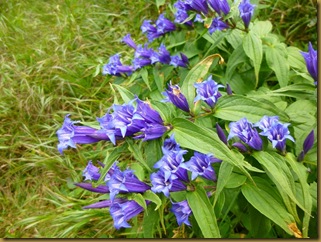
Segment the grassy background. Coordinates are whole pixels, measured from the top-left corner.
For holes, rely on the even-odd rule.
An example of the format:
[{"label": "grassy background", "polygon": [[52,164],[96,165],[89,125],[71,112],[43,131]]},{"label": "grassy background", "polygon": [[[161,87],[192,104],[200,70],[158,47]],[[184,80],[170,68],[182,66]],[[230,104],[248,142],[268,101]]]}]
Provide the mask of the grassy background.
[{"label": "grassy background", "polygon": [[[80,189],[74,189],[72,181],[82,181],[81,173],[89,158],[103,159],[105,155],[104,151],[110,144],[99,144],[92,146],[84,146],[80,148],[81,152],[69,150],[65,152],[65,156],[61,156],[56,149],[57,142],[56,131],[60,128],[65,114],[71,113],[74,120],[92,121],[97,117],[102,116],[113,101],[108,82],[112,80],[100,74],[101,65],[107,62],[110,55],[120,52],[125,56],[129,49],[120,44],[120,39],[129,31],[135,40],[143,44],[146,40],[140,33],[140,28],[143,18],[155,19],[158,14],[154,1],[138,1],[124,0],[120,1],[110,0],[50,0],[46,1],[32,0],[21,1],[17,0],[0,0],[0,167],[0,237],[15,238],[91,237],[106,238],[123,236],[114,232],[110,216],[99,210],[82,210],[81,206],[89,204],[93,197]],[[274,24],[276,33],[283,35],[286,42],[307,51],[307,42],[311,41],[316,46],[317,34],[315,30],[316,12],[316,1],[293,1],[261,1],[268,7],[262,10],[262,19],[269,18]]]}]

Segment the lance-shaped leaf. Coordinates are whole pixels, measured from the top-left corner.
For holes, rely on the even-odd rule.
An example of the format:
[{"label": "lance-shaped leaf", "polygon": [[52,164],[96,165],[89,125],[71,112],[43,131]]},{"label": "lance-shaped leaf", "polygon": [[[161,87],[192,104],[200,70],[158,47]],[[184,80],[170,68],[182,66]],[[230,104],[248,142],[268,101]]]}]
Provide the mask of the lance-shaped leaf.
[{"label": "lance-shaped leaf", "polygon": [[259,72],[263,56],[262,40],[261,42],[261,40],[255,32],[251,31],[247,33],[248,34],[244,37],[243,44],[243,48],[247,56],[251,59],[253,63],[256,81],[256,86],[257,86],[259,74]]},{"label": "lance-shaped leaf", "polygon": [[203,234],[204,238],[220,238],[220,232],[217,223],[215,214],[211,204],[206,194],[206,192],[202,186],[197,186],[193,192],[187,192],[186,195],[187,200],[189,205],[198,224]]},{"label": "lance-shaped leaf", "polygon": [[279,116],[283,122],[288,122],[289,118],[287,114],[278,108],[272,103],[266,100],[260,99],[262,100],[257,100],[239,95],[231,95],[233,96],[226,95],[228,96],[221,97],[218,101],[216,105],[216,109],[213,115],[218,118],[225,120],[233,121],[237,121],[245,117],[252,122],[258,122],[264,115],[273,116]]},{"label": "lance-shaped leaf", "polygon": [[288,213],[284,206],[277,197],[275,198],[271,192],[271,188],[266,186],[260,186],[261,184],[255,179],[256,186],[251,183],[245,183],[241,189],[242,193],[248,202],[256,209],[261,213],[267,217],[282,228],[286,232],[291,235],[298,237],[302,237],[301,232],[297,229],[295,221],[292,215]]}]

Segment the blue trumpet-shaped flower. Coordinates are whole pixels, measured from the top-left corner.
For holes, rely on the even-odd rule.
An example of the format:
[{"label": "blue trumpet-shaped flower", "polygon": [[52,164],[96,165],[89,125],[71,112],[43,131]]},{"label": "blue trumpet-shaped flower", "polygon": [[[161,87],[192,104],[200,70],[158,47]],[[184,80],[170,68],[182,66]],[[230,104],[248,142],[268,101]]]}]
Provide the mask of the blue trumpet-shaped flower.
[{"label": "blue trumpet-shaped flower", "polygon": [[[174,2],[174,6],[176,9],[175,15],[174,13],[175,18],[174,22],[182,24],[189,16],[187,12],[188,8],[187,10],[186,4],[183,1],[179,0],[175,3]],[[192,25],[192,21],[190,19],[188,22],[187,20],[184,24],[191,26]]]},{"label": "blue trumpet-shaped flower", "polygon": [[122,40],[122,42],[123,42],[132,48],[135,49],[137,48],[137,45],[136,44],[131,37],[131,36],[132,35],[128,34],[124,36]]},{"label": "blue trumpet-shaped flower", "polygon": [[258,127],[259,128],[265,132],[270,129],[270,127],[274,124],[279,122],[279,117],[277,116],[263,116],[259,122],[258,122],[253,125],[254,127]]},{"label": "blue trumpet-shaped flower", "polygon": [[177,55],[171,56],[171,59],[170,64],[174,66],[175,67],[180,67],[178,66],[186,68],[187,67],[189,62],[187,56],[182,53],[179,54],[181,55]]},{"label": "blue trumpet-shaped flower", "polygon": [[161,35],[165,34],[166,33],[174,31],[176,28],[175,24],[164,16],[163,14],[160,14],[158,18],[155,23],[156,23],[157,33]]},{"label": "blue trumpet-shaped flower", "polygon": [[222,11],[225,15],[229,13],[230,11],[230,7],[227,1],[228,0],[208,0],[209,4],[212,8],[214,10],[219,14],[221,14]]},{"label": "blue trumpet-shaped flower", "polygon": [[211,34],[215,32],[216,31],[221,31],[225,29],[229,28],[229,25],[225,22],[221,20],[221,17],[217,17],[213,19],[211,24],[209,28],[209,33]]},{"label": "blue trumpet-shaped flower", "polygon": [[272,147],[277,149],[282,152],[286,151],[285,150],[286,144],[286,139],[288,139],[294,142],[295,142],[293,137],[290,135],[290,131],[288,129],[289,123],[281,124],[283,123],[277,122],[279,123],[274,123],[267,131],[260,133],[262,135],[267,137],[272,143]]},{"label": "blue trumpet-shaped flower", "polygon": [[240,16],[242,19],[246,28],[248,28],[249,24],[254,13],[254,10],[256,5],[251,4],[249,0],[243,0],[240,4],[238,8],[239,8]]},{"label": "blue trumpet-shaped flower", "polygon": [[181,93],[180,88],[178,85],[172,85],[171,82],[168,84],[168,88],[165,92],[161,93],[167,98],[163,101],[171,102],[177,107],[186,112],[188,112],[190,111],[186,97]]},{"label": "blue trumpet-shaped flower", "polygon": [[314,131],[312,130],[306,138],[303,144],[303,149],[300,153],[298,157],[298,161],[302,161],[304,158],[304,157],[309,150],[313,147],[314,141]]},{"label": "blue trumpet-shaped flower", "polygon": [[201,176],[209,180],[216,181],[216,174],[211,164],[216,162],[220,162],[222,161],[216,158],[211,154],[203,154],[196,152],[194,154],[189,161],[184,163],[183,167],[186,167],[190,172],[191,170],[192,174],[191,179],[194,180],[197,176]]},{"label": "blue trumpet-shaped flower", "polygon": [[236,122],[232,122],[229,124],[230,132],[228,138],[228,140],[236,136],[237,137],[242,141],[251,147],[256,150],[262,150],[262,140],[259,135],[256,129],[253,128],[251,123],[245,118],[242,119]]},{"label": "blue trumpet-shaped flower", "polygon": [[117,230],[123,227],[124,228],[129,228],[131,227],[129,223],[127,221],[136,216],[143,211],[144,211],[144,208],[139,205],[136,201],[132,200],[128,200],[124,202],[123,201],[119,202],[113,202],[111,206],[110,207],[110,213],[114,221],[114,226]]},{"label": "blue trumpet-shaped flower", "polygon": [[182,191],[186,190],[187,187],[176,177],[172,176],[172,173],[168,171],[164,171],[163,169],[159,170],[155,173],[150,174],[150,178],[152,185],[151,190],[156,193],[160,193],[162,192],[167,197],[169,197],[170,193],[171,192]]},{"label": "blue trumpet-shaped flower", "polygon": [[100,177],[99,168],[93,165],[92,162],[93,161],[89,161],[86,167],[83,172],[83,176],[85,176],[85,180],[97,180],[95,181],[99,180]]},{"label": "blue trumpet-shaped flower", "polygon": [[132,170],[128,169],[124,171],[116,170],[115,170],[111,176],[109,181],[107,181],[107,186],[109,187],[110,193],[110,199],[113,200],[118,193],[142,193],[150,189],[150,186],[143,182],[138,179],[134,174]]},{"label": "blue trumpet-shaped flower", "polygon": [[222,85],[220,85],[215,82],[212,78],[212,76],[209,76],[207,80],[200,83],[195,83],[194,86],[196,89],[197,96],[195,97],[194,102],[196,102],[200,100],[202,100],[206,103],[212,108],[214,107],[219,97],[221,97],[221,95],[218,90],[221,87],[225,87]]},{"label": "blue trumpet-shaped flower", "polygon": [[188,5],[189,9],[191,9],[200,13],[202,13],[206,15],[207,14],[209,9],[208,8],[207,1],[205,0],[185,0],[185,4]]},{"label": "blue trumpet-shaped flower", "polygon": [[57,147],[58,147],[58,151],[62,154],[64,150],[68,148],[69,147],[76,148],[76,144],[89,144],[101,141],[102,140],[109,140],[108,136],[99,132],[98,131],[98,130],[91,127],[85,126],[81,126],[73,125],[79,121],[73,121],[69,118],[69,114],[65,116],[64,122],[62,126],[56,133],[58,137],[59,143]]},{"label": "blue trumpet-shaped flower", "polygon": [[318,74],[318,64],[317,51],[313,49],[311,42],[309,42],[308,52],[301,52],[302,56],[303,56],[306,63],[306,64],[308,71],[314,80],[315,81],[315,85],[317,84]]},{"label": "blue trumpet-shaped flower", "polygon": [[125,74],[129,75],[134,71],[134,67],[130,66],[125,66],[121,63],[120,58],[120,54],[115,54],[109,58],[109,62],[107,64],[103,66],[103,71],[101,72],[105,75],[106,74],[117,76],[119,76],[124,73]]},{"label": "blue trumpet-shaped flower", "polygon": [[192,213],[192,211],[188,204],[187,200],[182,200],[184,201],[176,202],[178,203],[172,202],[172,207],[169,211],[173,212],[176,218],[178,224],[180,227],[182,223],[187,224],[185,225],[191,226],[191,225],[188,219],[189,219],[189,217]]},{"label": "blue trumpet-shaped flower", "polygon": [[180,150],[180,146],[176,141],[174,137],[174,135],[173,133],[170,137],[170,138],[164,140],[163,147],[162,145],[162,150],[163,154],[166,154],[170,152],[171,151],[178,151]]},{"label": "blue trumpet-shaped flower", "polygon": [[163,64],[169,64],[171,60],[171,57],[169,52],[166,48],[164,44],[161,44],[159,48],[158,47],[158,52],[154,52],[152,56],[151,57],[151,62],[152,64],[158,62],[162,63]]}]

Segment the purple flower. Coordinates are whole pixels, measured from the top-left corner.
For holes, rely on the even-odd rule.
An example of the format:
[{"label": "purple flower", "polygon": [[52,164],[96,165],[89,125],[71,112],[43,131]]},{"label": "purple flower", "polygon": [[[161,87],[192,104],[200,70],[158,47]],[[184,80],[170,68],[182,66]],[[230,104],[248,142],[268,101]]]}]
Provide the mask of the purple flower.
[{"label": "purple flower", "polygon": [[184,159],[183,155],[187,153],[187,151],[185,150],[180,150],[178,151],[170,151],[163,156],[156,164],[155,162],[154,168],[158,168],[171,173],[173,178],[177,178],[182,181],[189,181],[187,172],[186,167],[182,166]]},{"label": "purple flower", "polygon": [[186,68],[188,64],[188,61],[189,63],[187,56],[182,53],[180,53],[180,55],[171,56],[171,59],[170,64],[174,66],[174,67],[178,67],[178,66]]},{"label": "purple flower", "polygon": [[203,23],[204,21],[204,20],[200,14],[196,14],[195,19],[194,17],[194,22],[198,22]]},{"label": "purple flower", "polygon": [[217,133],[221,141],[225,143],[227,146],[227,138],[223,130],[218,123],[216,123],[216,127]]},{"label": "purple flower", "polygon": [[141,119],[145,121],[146,123],[151,124],[163,124],[163,120],[161,118],[159,113],[151,107],[150,103],[142,101],[137,97],[136,96],[137,107],[133,119]]},{"label": "purple flower", "polygon": [[164,140],[163,147],[162,145],[162,150],[163,154],[166,154],[170,152],[171,151],[178,151],[180,150],[180,146],[175,140],[174,135],[173,133],[170,137],[170,138]]},{"label": "purple flower", "polygon": [[187,187],[178,179],[172,176],[171,172],[167,171],[165,171],[161,169],[162,170],[159,170],[155,173],[150,174],[150,178],[152,185],[151,190],[156,193],[160,193],[162,192],[167,197],[169,197],[171,191],[172,192],[181,191],[186,190]]},{"label": "purple flower", "polygon": [[238,7],[240,12],[240,16],[242,19],[246,28],[248,28],[249,24],[254,13],[254,9],[256,5],[252,5],[249,0],[243,0]]},{"label": "purple flower", "polygon": [[110,213],[114,221],[114,226],[117,230],[123,227],[125,228],[129,228],[131,227],[128,223],[127,221],[136,216],[144,210],[136,201],[132,200],[128,200],[124,202],[114,202],[110,207]]},{"label": "purple flower", "polygon": [[236,136],[240,138],[240,140],[247,144],[251,147],[256,150],[261,150],[262,148],[262,141],[256,129],[253,128],[251,123],[245,118],[242,119],[236,122],[232,122],[229,124],[230,132],[228,138],[228,140]]},{"label": "purple flower", "polygon": [[161,36],[161,34],[157,32],[157,28],[153,25],[151,24],[151,20],[144,20],[142,25],[141,27],[142,33],[146,34],[149,41],[150,42],[151,42],[155,39]]},{"label": "purple flower", "polygon": [[98,185],[97,187],[93,187],[91,183],[75,183],[75,185],[89,191],[99,193],[109,193],[110,191],[108,187],[109,186],[103,185]]},{"label": "purple flower", "polygon": [[[175,18],[174,22],[182,24],[189,16],[187,12],[186,6],[184,2],[180,0],[173,4],[176,9],[175,15],[174,13]],[[192,21],[190,20],[186,22],[185,23],[185,24],[190,26],[192,25]]]},{"label": "purple flower", "polygon": [[169,20],[170,19],[165,18],[163,14],[160,14],[156,22],[157,33],[161,35],[165,34],[165,33],[174,31],[176,28],[175,24]]},{"label": "purple flower", "polygon": [[115,198],[115,200],[113,201],[109,200],[105,200],[97,202],[87,206],[83,207],[83,209],[92,209],[103,208],[110,207],[113,203],[117,203],[122,204],[120,203],[125,203],[127,200],[123,198]]},{"label": "purple flower", "polygon": [[171,60],[171,57],[169,52],[166,48],[164,44],[161,44],[158,50],[158,52],[154,52],[152,56],[151,57],[151,62],[152,64],[158,62],[162,63],[163,64],[169,64]]},{"label": "purple flower", "polygon": [[264,132],[265,132],[274,124],[279,122],[279,117],[277,116],[263,116],[260,121],[254,124],[253,126],[256,127],[260,128]]},{"label": "purple flower", "polygon": [[230,7],[227,1],[228,0],[208,0],[210,6],[219,14],[221,14],[222,11],[225,15],[229,13],[230,11]]},{"label": "purple flower", "polygon": [[138,45],[134,54],[133,64],[135,69],[139,69],[144,66],[146,66],[152,64],[152,60],[151,59],[155,54],[154,50],[150,48],[147,47],[147,44],[143,45],[145,46],[139,45]]},{"label": "purple flower", "polygon": [[288,127],[291,124],[287,123],[283,124],[279,122],[275,123],[266,131],[261,133],[260,134],[267,137],[272,143],[272,147],[277,149],[282,152],[286,151],[285,150],[286,144],[286,139],[290,139],[291,141],[295,142],[294,139],[290,134]]},{"label": "purple flower", "polygon": [[309,43],[308,52],[301,52],[301,53],[305,60],[308,71],[313,78],[315,82],[315,85],[317,85],[318,73],[318,67],[317,62],[318,64],[317,52],[318,51],[314,50],[312,45],[310,41]]},{"label": "purple flower", "polygon": [[168,84],[168,88],[165,92],[161,93],[167,98],[163,101],[171,102],[177,107],[186,112],[188,112],[190,111],[186,97],[181,93],[180,88],[178,85],[172,85],[171,82]]},{"label": "purple flower", "polygon": [[185,0],[185,4],[189,6],[191,9],[200,13],[202,13],[206,15],[208,12],[208,6],[206,0]]},{"label": "purple flower", "polygon": [[133,135],[134,133],[139,132],[141,128],[145,127],[145,122],[146,121],[135,118],[134,119],[134,115],[136,110],[132,103],[135,99],[130,102],[131,103],[120,105],[113,104],[113,109],[114,110],[113,117],[113,122],[115,126],[115,129],[119,129],[121,132],[122,137],[129,136]]},{"label": "purple flower", "polygon": [[138,179],[134,174],[132,170],[128,169],[124,171],[116,170],[115,170],[107,183],[108,188],[109,186],[110,192],[110,199],[113,201],[115,197],[119,192],[126,193],[142,193],[150,189],[150,186],[143,182]]},{"label": "purple flower", "polygon": [[214,18],[209,28],[209,33],[211,34],[215,32],[216,31],[221,31],[230,27],[229,26],[226,22],[221,21],[221,17],[217,17],[215,18]]},{"label": "purple flower", "polygon": [[314,131],[312,130],[306,138],[303,144],[303,149],[299,155],[298,157],[298,161],[302,161],[307,152],[311,149],[314,143]]},{"label": "purple flower", "polygon": [[95,181],[99,180],[100,177],[99,168],[93,165],[92,162],[93,161],[89,161],[86,167],[83,171],[83,176],[85,176],[85,180],[97,180]]},{"label": "purple flower", "polygon": [[93,143],[98,142],[101,140],[109,140],[108,136],[103,134],[100,134],[97,129],[92,128],[87,126],[79,126],[73,125],[79,121],[73,121],[69,118],[69,114],[65,116],[64,122],[62,126],[56,133],[58,137],[59,143],[57,147],[58,147],[58,151],[62,154],[64,150],[68,148],[69,147],[76,148],[76,144],[89,144]]},{"label": "purple flower", "polygon": [[186,167],[190,172],[191,170],[192,174],[191,179],[194,180],[197,176],[201,176],[209,180],[215,181],[216,179],[216,174],[214,170],[211,165],[211,164],[216,162],[220,162],[222,161],[216,158],[211,154],[203,154],[196,152],[194,154],[188,162],[184,163],[184,167]]},{"label": "purple flower", "polygon": [[192,213],[192,211],[188,204],[187,200],[184,200],[176,203],[172,202],[172,208],[170,209],[171,213],[172,211],[176,217],[177,222],[179,226],[183,223],[184,223],[189,226],[191,226],[191,225],[188,219],[189,217]]},{"label": "purple flower", "polygon": [[121,129],[116,129],[113,115],[109,113],[109,109],[108,111],[103,117],[99,118],[97,118],[98,123],[99,122],[101,128],[102,129],[96,132],[98,132],[106,134],[110,140],[115,146],[116,144],[116,140],[120,139],[122,138],[122,134],[120,130]]},{"label": "purple flower", "polygon": [[138,48],[137,47],[137,46],[133,40],[132,39],[130,34],[128,34],[122,39],[122,43],[123,42],[129,46],[130,47],[134,49]]},{"label": "purple flower", "polygon": [[160,124],[154,123],[156,124],[146,124],[146,126],[139,131],[142,133],[134,137],[134,139],[143,139],[143,141],[151,140],[159,138],[163,136],[163,134],[169,130],[169,127]]},{"label": "purple flower", "polygon": [[220,85],[215,82],[212,78],[212,76],[209,76],[208,79],[200,83],[195,83],[194,86],[196,89],[197,96],[195,97],[194,102],[196,102],[200,100],[202,100],[212,108],[214,108],[215,105],[219,97],[221,97],[221,95],[218,90],[221,87],[225,87],[222,85]]},{"label": "purple flower", "polygon": [[229,84],[227,82],[226,87],[226,91],[228,95],[232,95],[232,93],[233,95],[232,90]]},{"label": "purple flower", "polygon": [[106,74],[112,75],[119,76],[123,73],[130,75],[134,69],[132,66],[125,66],[121,63],[119,54],[115,54],[109,58],[109,63],[103,66],[103,71],[101,72],[105,75]]}]

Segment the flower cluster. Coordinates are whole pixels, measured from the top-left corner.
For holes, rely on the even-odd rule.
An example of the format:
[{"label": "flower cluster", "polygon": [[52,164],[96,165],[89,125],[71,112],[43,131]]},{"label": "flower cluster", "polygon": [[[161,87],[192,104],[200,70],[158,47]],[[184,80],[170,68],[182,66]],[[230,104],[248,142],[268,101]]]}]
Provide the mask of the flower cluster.
[{"label": "flower cluster", "polygon": [[[227,141],[235,137],[236,137],[242,142],[235,142],[231,145],[236,147],[243,152],[247,152],[248,148],[251,148],[255,150],[262,150],[262,146],[263,144],[261,136],[266,136],[271,143],[272,143],[272,147],[278,150],[283,153],[285,152],[286,144],[286,138],[294,142],[294,138],[290,135],[290,131],[288,129],[289,123],[284,123],[280,122],[278,116],[263,116],[261,120],[254,124],[250,122],[245,118],[242,119],[236,122],[230,122],[229,127],[230,131],[227,140],[223,131],[219,125],[216,126],[219,136],[222,141],[227,144]],[[261,131],[260,134],[256,129],[257,126]]]},{"label": "flower cluster", "polygon": [[[196,94],[197,94],[194,100],[194,104],[195,103],[199,101],[202,100],[209,106],[213,109],[218,99],[222,96],[218,89],[225,86],[218,84],[212,79],[212,76],[209,76],[206,80],[198,83],[195,83],[194,86],[196,89]],[[188,104],[187,100],[185,96],[181,91],[180,87],[176,84],[174,85],[170,82],[169,81],[168,88],[162,93],[166,98],[162,101],[166,102],[170,102],[180,109],[186,112],[190,112],[190,108]]]},{"label": "flower cluster", "polygon": [[[188,175],[188,171],[191,172],[191,180],[195,179],[199,176],[211,181],[216,181],[216,174],[211,163],[222,162],[211,154],[202,154],[198,152],[194,152],[194,154],[187,163],[183,157],[187,152],[187,150],[181,149],[179,144],[175,140],[172,134],[171,137],[165,140],[163,146],[162,145],[163,156],[153,167],[159,170],[151,174],[150,177],[152,185],[151,190],[156,193],[163,193],[166,197],[170,197],[170,192],[183,191],[187,189],[187,184],[191,181]],[[188,218],[191,213],[191,210],[186,201],[176,203],[172,202],[173,206],[171,210],[175,215],[180,226],[183,223],[190,225]]]},{"label": "flower cluster", "polygon": [[[174,22],[177,23],[184,24],[188,26],[192,26],[193,24],[189,13],[194,12],[195,15],[194,22],[205,22],[207,23],[210,19],[210,23],[208,27],[210,35],[211,34],[216,31],[220,31],[229,28],[228,22],[224,20],[224,17],[230,13],[230,7],[227,0],[191,0],[185,1],[179,0],[173,4],[176,9]],[[251,4],[249,0],[243,0],[238,7],[241,19],[242,19],[245,27],[248,28],[251,19],[254,13],[255,5]],[[216,14],[216,17],[211,17]]]},{"label": "flower cluster", "polygon": [[182,67],[186,68],[188,65],[188,58],[182,52],[178,55],[171,55],[164,44],[161,44],[158,49],[158,51],[148,47],[148,44],[141,45],[136,45],[136,44],[131,37],[129,33],[123,38],[123,42],[135,50],[134,57],[132,61],[132,65],[128,66],[122,64],[120,60],[120,54],[116,54],[110,57],[108,63],[103,66],[103,74],[107,74],[116,76],[120,76],[122,74],[131,75],[133,71],[138,70],[145,66],[151,65],[157,63],[171,65],[175,67]]},{"label": "flower cluster", "polygon": [[[125,171],[121,171],[116,162],[115,162],[108,172],[104,179],[106,185],[100,185],[96,187],[92,186],[92,184],[87,182],[77,183],[75,185],[89,191],[99,193],[110,193],[110,199],[101,201],[84,207],[85,209],[94,208],[101,208],[110,207],[110,213],[114,221],[114,226],[117,230],[123,227],[127,228],[131,226],[126,222],[140,213],[144,210],[137,202],[133,200],[129,200],[125,197],[115,197],[119,194],[139,193],[143,193],[148,190],[150,190],[150,186],[147,184],[139,180],[131,169],[126,169]],[[83,176],[85,177],[85,180],[96,181],[100,178],[101,174],[99,168],[93,165],[91,161],[89,161],[87,166],[83,172]],[[146,200],[146,205],[150,203],[150,201]],[[101,167],[105,165],[100,163]]]},{"label": "flower cluster", "polygon": [[[161,137],[170,127],[164,125],[163,121],[157,111],[151,108],[151,107],[148,103],[143,101],[137,97],[127,104],[119,105],[115,104],[111,107],[114,113],[110,113],[110,108],[108,111],[103,117],[97,119],[100,125],[100,129],[96,129],[88,126],[78,126],[74,124],[78,121],[71,121],[68,114],[66,115],[62,127],[56,132],[59,140],[58,149],[61,154],[63,150],[69,147],[76,148],[76,144],[88,144],[97,142],[103,140],[111,141],[115,145],[117,140],[130,136],[134,136],[135,139],[149,140]],[[136,107],[132,104],[136,102]]]}]

